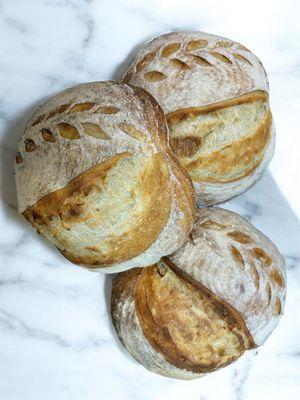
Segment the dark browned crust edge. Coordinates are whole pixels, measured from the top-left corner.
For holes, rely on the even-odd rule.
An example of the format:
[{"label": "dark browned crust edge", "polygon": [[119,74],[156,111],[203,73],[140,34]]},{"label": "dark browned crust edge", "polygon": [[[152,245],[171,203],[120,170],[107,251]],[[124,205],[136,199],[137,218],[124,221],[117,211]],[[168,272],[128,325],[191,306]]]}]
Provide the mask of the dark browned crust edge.
[{"label": "dark browned crust edge", "polygon": [[[184,280],[191,284],[193,287],[202,292],[209,298],[212,299],[212,303],[214,307],[215,312],[222,317],[227,319],[230,330],[234,329],[238,324],[238,329],[243,331],[248,340],[247,346],[243,340],[243,345],[246,345],[245,350],[255,348],[257,347],[252,336],[249,331],[242,317],[238,311],[224,300],[215,294],[211,292],[208,288],[201,283],[190,276],[177,267],[168,257],[163,257],[162,260],[172,271]],[[240,337],[237,338],[240,340]]]},{"label": "dark browned crust edge", "polygon": [[[144,286],[140,289],[143,293],[140,292],[139,300],[144,299],[143,305],[137,304],[137,288],[139,281],[143,275],[143,269],[135,280],[134,295],[135,297],[136,311],[142,331],[145,337],[154,349],[159,353],[172,365],[180,369],[189,371],[200,374],[211,372],[224,367],[235,361],[247,350],[256,347],[252,337],[239,313],[230,305],[211,292],[203,285],[199,283],[176,267],[166,256],[160,261],[167,265],[175,274],[185,282],[191,284],[196,290],[200,291],[211,300],[212,306],[214,310],[221,318],[226,320],[229,329],[237,338],[243,350],[239,355],[221,364],[215,364],[208,365],[199,363],[195,364],[185,357],[182,357],[177,351],[176,343],[170,341],[170,337],[167,330],[158,325],[154,319],[146,301],[147,297]],[[149,336],[141,318],[141,314],[145,315],[148,326],[150,325],[152,332],[157,330],[159,335],[164,337],[164,344],[168,349],[164,348],[154,339]],[[239,333],[243,331],[244,337]]]}]

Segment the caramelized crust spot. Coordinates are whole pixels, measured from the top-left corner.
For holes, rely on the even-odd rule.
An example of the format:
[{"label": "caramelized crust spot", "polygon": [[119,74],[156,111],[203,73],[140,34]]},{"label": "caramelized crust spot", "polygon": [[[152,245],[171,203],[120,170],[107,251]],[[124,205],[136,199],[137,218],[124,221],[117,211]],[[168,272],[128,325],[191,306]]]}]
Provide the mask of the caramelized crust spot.
[{"label": "caramelized crust spot", "polygon": [[129,84],[133,74],[133,71],[132,70],[128,70],[124,76],[122,80],[123,80],[124,83]]},{"label": "caramelized crust spot", "polygon": [[270,279],[276,284],[282,288],[284,288],[285,285],[282,276],[279,271],[274,268],[273,268],[270,273]]},{"label": "caramelized crust spot", "polygon": [[80,139],[80,136],[77,129],[73,126],[67,123],[66,123],[63,122],[58,124],[59,135],[65,139],[72,140]]},{"label": "caramelized crust spot", "polygon": [[231,253],[233,258],[242,269],[244,269],[244,262],[243,258],[241,254],[236,247],[231,245],[230,248]]},{"label": "caramelized crust spot", "polygon": [[21,164],[23,162],[23,158],[20,152],[18,152],[16,156],[16,162],[17,164]]},{"label": "caramelized crust spot", "polygon": [[41,130],[41,134],[44,141],[54,143],[56,142],[56,139],[52,132],[48,129],[44,128],[42,129]]},{"label": "caramelized crust spot", "polygon": [[97,124],[88,122],[82,124],[85,134],[86,134],[93,137],[101,139],[106,140],[110,139],[109,135]]},{"label": "caramelized crust spot", "polygon": [[188,52],[196,50],[200,48],[206,47],[208,42],[206,41],[208,40],[204,40],[198,39],[200,40],[192,40],[187,43],[185,50]]},{"label": "caramelized crust spot", "polygon": [[252,252],[253,257],[257,259],[259,261],[266,266],[270,266],[272,264],[272,260],[270,256],[262,249],[258,247],[252,249],[251,254]]},{"label": "caramelized crust spot", "polygon": [[113,106],[101,106],[95,110],[94,113],[99,114],[116,114],[119,110],[119,109]]},{"label": "caramelized crust spot", "polygon": [[194,61],[198,64],[203,66],[207,66],[211,67],[212,65],[208,60],[203,57],[202,57],[198,55],[193,55],[195,54],[191,55]]},{"label": "caramelized crust spot", "polygon": [[226,229],[226,226],[216,221],[212,220],[207,220],[200,224],[201,229],[202,228],[207,229],[216,230],[220,231]]},{"label": "caramelized crust spot", "polygon": [[281,302],[279,298],[276,298],[275,304],[274,306],[273,315],[278,316],[282,313],[282,307]]},{"label": "caramelized crust spot", "polygon": [[168,45],[162,49],[161,54],[162,57],[167,57],[176,52],[180,49],[181,45],[180,43],[175,43]]},{"label": "caramelized crust spot", "polygon": [[146,139],[146,135],[142,132],[135,128],[133,125],[125,123],[126,122],[121,122],[118,126],[123,132],[138,140],[144,140]]},{"label": "caramelized crust spot", "polygon": [[149,53],[144,56],[136,65],[136,72],[140,72],[155,58],[156,54],[155,50],[154,52]]},{"label": "caramelized crust spot", "polygon": [[81,112],[89,110],[95,105],[93,102],[84,102],[86,103],[82,103],[76,104],[70,109],[68,113],[71,114],[69,113]]},{"label": "caramelized crust spot", "polygon": [[144,76],[145,79],[150,82],[154,82],[161,81],[165,79],[166,79],[166,75],[158,71],[148,71]]},{"label": "caramelized crust spot", "polygon": [[170,62],[172,66],[181,71],[188,70],[190,68],[188,64],[178,59],[170,59]]},{"label": "caramelized crust spot", "polygon": [[243,232],[237,231],[227,232],[227,236],[236,241],[243,244],[248,244],[252,243],[252,238],[248,235],[244,234]]},{"label": "caramelized crust spot", "polygon": [[171,137],[170,140],[170,144],[176,155],[180,156],[181,157],[190,157],[195,154],[196,154],[199,149],[201,146],[202,142],[202,138],[192,137]]}]

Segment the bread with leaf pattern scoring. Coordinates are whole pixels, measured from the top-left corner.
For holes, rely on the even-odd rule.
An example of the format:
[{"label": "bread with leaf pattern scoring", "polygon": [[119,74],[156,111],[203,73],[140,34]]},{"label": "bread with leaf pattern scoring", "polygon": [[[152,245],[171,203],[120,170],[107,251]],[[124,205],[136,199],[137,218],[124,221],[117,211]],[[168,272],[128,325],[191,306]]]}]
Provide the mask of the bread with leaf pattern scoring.
[{"label": "bread with leaf pattern scoring", "polygon": [[167,127],[163,112],[151,95],[139,88],[112,82],[92,82],[68,89],[49,100],[36,111],[29,121],[19,146],[19,152],[16,158],[16,178],[19,210],[38,232],[48,239],[72,262],[96,270],[114,272],[138,266],[148,265],[173,252],[183,244],[191,230],[195,204],[193,187],[190,179],[177,160],[169,147]]},{"label": "bread with leaf pattern scoring", "polygon": [[286,276],[284,259],[271,241],[251,224],[237,214],[224,209],[214,208],[202,208],[197,210],[195,224],[189,239],[176,253],[147,268],[139,268],[119,274],[113,283],[112,300],[112,319],[121,342],[133,356],[148,369],[159,374],[180,379],[192,379],[225,366],[237,359],[247,350],[262,345],[274,329],[283,313],[286,289]]},{"label": "bread with leaf pattern scoring", "polygon": [[267,75],[259,59],[241,44],[225,38],[201,32],[174,32],[156,37],[140,49],[123,77],[123,81],[144,88],[154,96],[165,112],[170,131],[170,140],[171,146],[182,164],[191,176],[195,188],[198,205],[213,205],[229,199],[243,192],[256,182],[262,175],[272,157],[274,151],[275,131],[269,104],[269,91]]}]

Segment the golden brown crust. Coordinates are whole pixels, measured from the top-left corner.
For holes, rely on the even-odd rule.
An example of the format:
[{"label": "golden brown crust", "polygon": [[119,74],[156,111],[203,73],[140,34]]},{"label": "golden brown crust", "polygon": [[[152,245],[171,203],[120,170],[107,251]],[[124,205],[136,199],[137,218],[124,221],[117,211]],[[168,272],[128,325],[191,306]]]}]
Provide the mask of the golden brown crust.
[{"label": "golden brown crust", "polygon": [[260,163],[264,155],[264,150],[269,145],[272,121],[271,113],[269,111],[266,116],[256,131],[250,136],[243,137],[239,140],[234,142],[226,147],[207,156],[199,156],[196,160],[190,161],[181,160],[183,165],[189,173],[194,182],[231,182],[248,176]]},{"label": "golden brown crust", "polygon": [[237,334],[242,345],[244,349],[248,349],[256,347],[253,339],[242,317],[237,310],[233,307],[226,301],[222,300],[201,283],[193,278],[182,270],[177,267],[171,260],[169,257],[164,257],[163,262],[174,272],[180,277],[187,282],[197,290],[200,291],[210,300],[215,311],[221,317],[225,318],[227,323],[230,330]]},{"label": "golden brown crust", "polygon": [[[156,361],[152,359],[153,364],[151,368],[151,354],[138,354],[139,341],[144,341],[145,350],[150,346],[157,355],[160,373],[171,376],[173,368],[184,371],[184,374],[203,374],[224,366],[230,363],[240,356],[247,349],[254,346],[251,336],[238,313],[230,306],[213,294],[203,286],[181,273],[167,257],[156,265],[141,269],[137,268],[118,275],[113,284],[112,297],[112,317],[121,341],[137,359],[144,363],[148,368],[155,370]],[[130,339],[130,345],[128,335],[137,340],[136,345],[134,340]],[[136,313],[136,323],[131,313]],[[131,310],[132,305],[136,311]],[[124,323],[126,328],[124,332]]]},{"label": "golden brown crust", "polygon": [[[146,269],[142,272],[137,282],[135,292],[135,301],[137,314],[145,337],[155,349],[165,357],[167,361],[176,367],[198,373],[205,373],[228,364],[238,357],[249,347],[249,343],[240,327],[240,318],[236,319],[236,313],[232,313],[232,308],[222,302],[199,286],[196,287],[185,277],[173,273],[168,269],[164,276],[159,275],[156,265]],[[217,347],[216,342],[221,341],[226,337],[231,343],[233,354],[228,354],[229,349],[224,346]]]},{"label": "golden brown crust", "polygon": [[[148,248],[156,239],[165,225],[170,213],[170,194],[167,190],[169,176],[162,154],[158,153],[148,165],[141,177],[140,196],[143,204],[142,213],[140,211],[140,221],[133,226],[129,224],[125,234],[121,236],[113,234],[106,238],[103,243],[100,242],[96,245],[87,246],[84,242],[83,256],[79,255],[80,241],[77,245],[76,253],[68,250],[69,244],[64,235],[65,231],[75,230],[78,225],[86,223],[96,229],[102,230],[106,219],[110,216],[109,203],[104,208],[100,206],[93,214],[86,204],[89,200],[88,196],[107,190],[108,172],[113,173],[113,169],[122,158],[131,157],[127,152],[117,155],[79,175],[70,182],[67,186],[44,197],[23,213],[25,218],[42,233],[46,229],[54,239],[56,245],[68,259],[74,263],[87,265],[91,268],[94,266],[111,265],[120,261],[133,258]],[[191,221],[186,220],[187,227],[191,225]],[[88,250],[92,254],[87,254],[84,250]]]}]

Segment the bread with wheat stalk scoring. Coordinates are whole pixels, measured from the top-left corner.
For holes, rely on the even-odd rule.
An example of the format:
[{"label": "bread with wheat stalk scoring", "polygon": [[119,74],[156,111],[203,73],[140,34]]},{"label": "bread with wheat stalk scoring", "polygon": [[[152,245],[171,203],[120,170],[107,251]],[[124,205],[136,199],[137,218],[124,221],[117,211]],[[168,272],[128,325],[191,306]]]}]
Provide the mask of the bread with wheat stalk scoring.
[{"label": "bread with wheat stalk scoring", "polygon": [[194,195],[191,181],[174,156],[168,144],[168,132],[163,112],[151,95],[142,90],[128,85],[111,82],[92,82],[68,89],[49,100],[36,111],[27,124],[26,130],[20,142],[16,163],[16,178],[19,210],[38,232],[48,239],[72,262],[96,270],[107,272],[115,272],[138,266],[145,266],[156,262],[164,255],[172,253],[184,243],[191,229],[194,212]]},{"label": "bread with wheat stalk scoring", "polygon": [[175,153],[192,178],[196,193],[198,203],[202,205],[211,205],[219,203],[239,194],[246,190],[260,178],[273,155],[275,134],[269,103],[267,75],[259,59],[245,47],[229,39],[201,32],[175,32],[156,37],[140,49],[123,77],[123,81],[144,88],[153,95],[162,107],[166,115],[170,131],[170,143]]},{"label": "bread with wheat stalk scoring", "polygon": [[188,242],[172,256],[165,257],[155,265],[142,269],[138,268],[118,275],[113,284],[112,299],[112,318],[120,340],[130,353],[148,369],[159,374],[175,378],[186,379],[195,378],[229,364],[241,356],[246,350],[262,345],[274,329],[283,313],[286,289],[286,276],[284,259],[272,242],[252,225],[239,215],[224,209],[202,208],[197,210],[196,221]]}]

